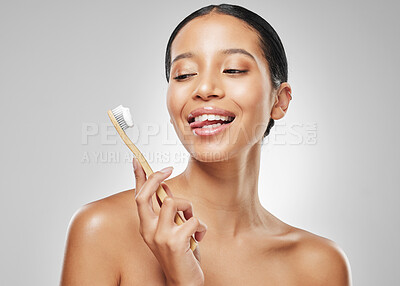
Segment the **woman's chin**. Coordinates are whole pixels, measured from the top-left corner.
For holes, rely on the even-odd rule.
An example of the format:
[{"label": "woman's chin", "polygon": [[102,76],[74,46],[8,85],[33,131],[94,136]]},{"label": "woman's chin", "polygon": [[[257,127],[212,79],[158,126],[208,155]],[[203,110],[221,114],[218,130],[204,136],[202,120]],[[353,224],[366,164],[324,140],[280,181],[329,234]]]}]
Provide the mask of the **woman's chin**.
[{"label": "woman's chin", "polygon": [[191,153],[191,156],[198,161],[205,162],[218,162],[225,161],[229,160],[229,155],[228,153],[212,152],[207,151],[205,152]]},{"label": "woman's chin", "polygon": [[229,128],[226,132],[215,135],[205,136],[199,136],[195,134],[181,133],[179,137],[185,148],[194,159],[203,162],[217,162],[230,160],[242,152],[246,152],[247,149],[256,142],[255,138],[251,138],[251,142],[249,142],[249,135],[242,132],[238,134]]},{"label": "woman's chin", "polygon": [[211,145],[201,145],[193,146],[187,151],[191,154],[191,158],[192,157],[199,161],[204,162],[216,162],[225,161],[229,160],[233,158],[237,152],[238,151],[233,148],[229,148],[233,146],[224,146],[223,144],[215,145],[209,144]]}]

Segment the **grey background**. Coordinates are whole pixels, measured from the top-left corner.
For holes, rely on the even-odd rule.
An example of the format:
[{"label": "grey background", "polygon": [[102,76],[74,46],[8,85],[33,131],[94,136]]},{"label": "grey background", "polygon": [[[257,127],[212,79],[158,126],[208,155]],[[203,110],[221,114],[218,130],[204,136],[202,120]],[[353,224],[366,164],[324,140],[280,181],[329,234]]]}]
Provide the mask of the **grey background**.
[{"label": "grey background", "polygon": [[[128,150],[111,129],[106,110],[122,103],[130,108],[137,126],[128,133],[147,157],[154,170],[171,165],[175,167],[172,177],[184,170],[185,162],[169,156],[186,154],[170,125],[165,99],[167,85],[164,74],[164,54],[167,41],[174,27],[189,13],[212,2],[208,1],[39,1],[1,1],[0,8],[0,87],[2,113],[1,128],[1,190],[0,285],[57,285],[60,276],[67,228],[74,211],[84,204],[133,187],[134,181]],[[263,149],[259,193],[264,206],[283,221],[336,241],[346,253],[351,263],[354,285],[399,285],[399,197],[399,114],[398,69],[400,56],[398,4],[393,1],[256,1],[231,1],[244,6],[266,18],[280,35],[286,50],[289,64],[289,80],[293,89],[293,98],[286,117],[278,121]]]}]

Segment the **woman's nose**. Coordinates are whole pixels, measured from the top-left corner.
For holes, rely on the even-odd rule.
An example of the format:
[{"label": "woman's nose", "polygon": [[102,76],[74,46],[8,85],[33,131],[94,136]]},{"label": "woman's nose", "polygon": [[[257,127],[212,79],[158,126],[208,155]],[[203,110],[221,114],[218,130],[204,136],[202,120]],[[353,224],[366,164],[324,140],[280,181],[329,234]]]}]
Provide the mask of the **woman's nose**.
[{"label": "woman's nose", "polygon": [[224,96],[224,92],[222,88],[217,75],[214,75],[210,73],[208,74],[204,74],[203,76],[199,76],[199,82],[197,87],[193,94],[193,99],[198,99],[200,98],[204,100],[210,100],[213,98],[223,98]]}]

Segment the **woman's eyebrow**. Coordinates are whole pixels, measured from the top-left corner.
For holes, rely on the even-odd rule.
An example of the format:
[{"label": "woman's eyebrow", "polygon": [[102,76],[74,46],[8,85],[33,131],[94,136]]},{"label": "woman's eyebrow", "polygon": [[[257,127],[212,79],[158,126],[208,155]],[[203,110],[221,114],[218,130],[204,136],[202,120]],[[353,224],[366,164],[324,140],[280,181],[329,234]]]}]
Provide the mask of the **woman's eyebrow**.
[{"label": "woman's eyebrow", "polygon": [[255,61],[255,57],[250,53],[244,49],[238,48],[232,48],[230,49],[226,49],[221,51],[221,53],[226,54],[234,54],[238,53],[243,54],[251,58],[251,59]]},{"label": "woman's eyebrow", "polygon": [[[221,54],[225,54],[227,55],[239,53],[245,55],[249,57],[253,60],[255,61],[255,59],[253,55],[244,49],[238,48],[232,48],[230,49],[225,49],[220,51]],[[173,63],[181,59],[186,58],[190,58],[194,57],[194,54],[190,52],[186,52],[188,53],[183,53],[175,57],[173,61],[171,63],[171,67]]]},{"label": "woman's eyebrow", "polygon": [[172,62],[171,61],[171,65],[172,67],[173,63],[181,59],[186,58],[190,58],[194,57],[194,54],[190,52],[186,52],[188,53],[179,54],[181,55],[176,56]]}]

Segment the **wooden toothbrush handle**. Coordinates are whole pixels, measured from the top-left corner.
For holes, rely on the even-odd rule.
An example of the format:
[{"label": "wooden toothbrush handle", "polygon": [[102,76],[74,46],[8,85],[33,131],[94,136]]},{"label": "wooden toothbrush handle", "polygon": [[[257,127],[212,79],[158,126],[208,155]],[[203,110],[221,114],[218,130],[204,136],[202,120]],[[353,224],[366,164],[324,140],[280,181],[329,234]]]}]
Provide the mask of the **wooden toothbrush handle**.
[{"label": "wooden toothbrush handle", "polygon": [[[153,172],[154,173],[150,166],[145,158],[139,150],[133,143],[120,126],[113,114],[111,110],[108,110],[108,115],[114,126],[122,139],[127,146],[134,154],[143,168],[148,178]],[[168,196],[166,192],[160,184],[156,191],[156,195],[162,203],[167,196]],[[179,225],[183,225],[184,221],[180,213],[176,213],[174,221]],[[195,240],[192,235],[190,239],[190,247],[193,252],[196,248],[198,243]]]}]

